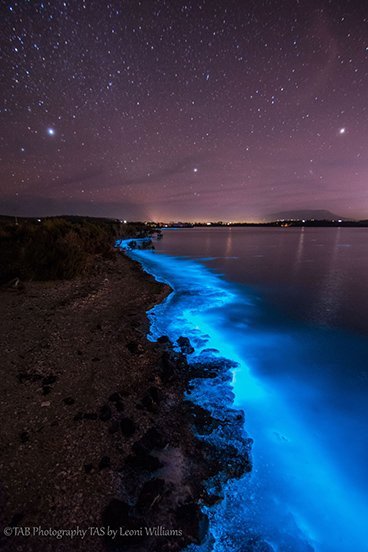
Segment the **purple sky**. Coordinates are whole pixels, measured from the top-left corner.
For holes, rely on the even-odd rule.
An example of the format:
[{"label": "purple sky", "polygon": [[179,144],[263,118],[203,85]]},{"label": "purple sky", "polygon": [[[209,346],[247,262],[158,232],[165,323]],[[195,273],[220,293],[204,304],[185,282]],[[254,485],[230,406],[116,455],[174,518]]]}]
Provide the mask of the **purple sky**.
[{"label": "purple sky", "polygon": [[297,209],[327,209],[341,216],[368,218],[368,12],[363,2],[322,1],[209,0],[187,1],[166,0],[124,1],[82,0],[1,2],[1,60],[0,213],[23,215],[74,214],[109,216],[127,219],[182,220],[258,220],[273,212]]}]

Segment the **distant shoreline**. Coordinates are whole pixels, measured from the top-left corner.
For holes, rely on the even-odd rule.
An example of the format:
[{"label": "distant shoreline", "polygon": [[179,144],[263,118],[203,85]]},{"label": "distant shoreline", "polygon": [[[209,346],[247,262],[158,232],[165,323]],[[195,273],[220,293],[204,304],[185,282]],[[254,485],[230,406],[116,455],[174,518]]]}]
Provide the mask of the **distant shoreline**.
[{"label": "distant shoreline", "polygon": [[272,222],[256,223],[249,223],[245,222],[233,223],[207,222],[209,223],[181,223],[177,224],[173,223],[166,224],[162,223],[156,224],[155,226],[162,229],[187,228],[224,228],[247,227],[268,227],[273,228],[278,227],[282,228],[293,227],[331,227],[335,228],[346,227],[354,227],[359,228],[368,227],[368,220],[356,221],[340,221],[318,220],[305,220],[307,221],[291,220],[286,219]]},{"label": "distant shoreline", "polygon": [[19,217],[15,215],[0,215],[0,224],[4,223],[41,222],[49,220],[61,219],[73,223],[94,223],[99,225],[106,224],[114,225],[122,231],[133,227],[142,231],[149,231],[153,229],[178,228],[217,227],[222,227],[226,228],[230,227],[358,227],[356,228],[368,227],[368,219],[352,220],[345,218],[326,219],[308,218],[304,219],[298,218],[279,218],[274,220],[257,222],[236,221],[234,222],[210,220],[203,222],[173,221],[169,222],[155,221],[134,221],[128,220],[124,221],[120,219],[105,217],[94,217],[79,215],[60,215],[40,217]]}]

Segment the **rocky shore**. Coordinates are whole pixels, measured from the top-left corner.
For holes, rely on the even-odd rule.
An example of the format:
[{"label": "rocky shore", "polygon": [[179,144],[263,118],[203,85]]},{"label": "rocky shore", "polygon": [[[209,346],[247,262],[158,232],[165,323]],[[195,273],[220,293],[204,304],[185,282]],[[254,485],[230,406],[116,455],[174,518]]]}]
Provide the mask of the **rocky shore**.
[{"label": "rocky shore", "polygon": [[[96,261],[93,274],[72,281],[36,283],[0,290],[0,344],[2,353],[0,392],[1,439],[0,458],[0,492],[1,526],[10,528],[0,538],[0,548],[11,551],[100,551],[104,550],[177,551],[189,544],[202,542],[207,537],[208,521],[202,510],[203,505],[212,505],[221,500],[221,487],[227,479],[240,476],[250,469],[249,453],[251,442],[241,437],[242,417],[240,413],[225,408],[220,417],[183,397],[193,378],[226,378],[226,370],[221,363],[188,365],[184,354],[190,352],[190,343],[183,337],[178,344],[182,352],[175,351],[165,335],[153,344],[147,340],[148,323],[145,311],[166,297],[170,290],[143,272],[137,264],[120,254],[114,259]],[[238,432],[238,447],[227,443],[226,434]],[[207,437],[222,434],[222,439]]]}]

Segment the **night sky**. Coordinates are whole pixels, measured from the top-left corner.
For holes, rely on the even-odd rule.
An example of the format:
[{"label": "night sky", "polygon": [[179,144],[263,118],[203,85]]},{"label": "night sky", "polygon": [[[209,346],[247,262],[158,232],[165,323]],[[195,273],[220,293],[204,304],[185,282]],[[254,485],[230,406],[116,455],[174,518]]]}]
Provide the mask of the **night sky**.
[{"label": "night sky", "polygon": [[368,218],[368,8],[366,2],[318,1],[175,0],[115,1],[91,0],[42,1],[0,1],[1,52],[0,153],[0,213],[22,215],[75,214],[108,216],[132,220],[258,220],[273,212],[296,209],[328,209],[341,216]]}]

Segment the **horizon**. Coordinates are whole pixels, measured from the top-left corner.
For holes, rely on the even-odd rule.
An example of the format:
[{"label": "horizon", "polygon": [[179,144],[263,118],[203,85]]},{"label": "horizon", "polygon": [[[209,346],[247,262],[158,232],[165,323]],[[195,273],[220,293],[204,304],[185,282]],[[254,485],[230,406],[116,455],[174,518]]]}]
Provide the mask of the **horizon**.
[{"label": "horizon", "polygon": [[330,223],[347,224],[356,223],[356,224],[368,222],[368,218],[356,219],[344,217],[340,218],[336,216],[323,218],[311,217],[300,218],[296,217],[270,218],[266,218],[258,220],[237,220],[207,219],[185,219],[181,220],[177,219],[163,220],[148,220],[122,219],[119,217],[104,217],[79,214],[60,214],[40,216],[36,215],[32,216],[20,216],[12,214],[0,213],[0,219],[14,219],[16,223],[20,220],[27,220],[29,219],[41,222],[45,219],[64,218],[81,219],[88,218],[98,220],[115,221],[121,224],[167,225],[169,226],[176,225],[193,225],[222,226],[257,225],[267,225],[285,222],[308,224],[313,223]]}]

